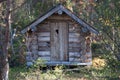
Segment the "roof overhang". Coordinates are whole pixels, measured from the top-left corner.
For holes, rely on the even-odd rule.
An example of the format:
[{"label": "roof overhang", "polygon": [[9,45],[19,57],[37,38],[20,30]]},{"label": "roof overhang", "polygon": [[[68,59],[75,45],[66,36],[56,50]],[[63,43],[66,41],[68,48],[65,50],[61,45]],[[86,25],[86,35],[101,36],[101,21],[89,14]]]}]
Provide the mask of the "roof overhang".
[{"label": "roof overhang", "polygon": [[99,33],[95,28],[91,26],[83,20],[78,17],[73,13],[69,10],[64,7],[65,6],[59,5],[55,7],[42,16],[37,19],[30,24],[24,29],[20,32],[24,33],[27,32],[29,30],[34,28],[43,21],[49,17],[53,14],[58,11],[61,11],[65,13],[69,16],[74,20],[77,22],[79,23],[77,24],[79,24],[83,27],[88,29],[90,31],[96,34],[100,34]]}]

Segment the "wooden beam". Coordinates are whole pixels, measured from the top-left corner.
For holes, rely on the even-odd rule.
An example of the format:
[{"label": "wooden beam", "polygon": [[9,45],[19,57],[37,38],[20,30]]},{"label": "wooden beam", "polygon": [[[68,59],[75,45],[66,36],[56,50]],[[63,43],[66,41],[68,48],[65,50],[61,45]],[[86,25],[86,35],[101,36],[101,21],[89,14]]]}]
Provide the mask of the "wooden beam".
[{"label": "wooden beam", "polygon": [[92,62],[85,63],[75,62],[62,61],[46,61],[45,64],[48,65],[54,66],[57,65],[92,65]]}]

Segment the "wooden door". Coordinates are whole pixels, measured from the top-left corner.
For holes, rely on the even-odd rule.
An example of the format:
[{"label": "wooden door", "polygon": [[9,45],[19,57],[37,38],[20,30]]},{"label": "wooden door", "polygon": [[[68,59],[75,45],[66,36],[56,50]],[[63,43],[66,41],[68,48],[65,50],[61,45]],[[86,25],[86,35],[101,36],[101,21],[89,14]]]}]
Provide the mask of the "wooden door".
[{"label": "wooden door", "polygon": [[67,61],[68,59],[68,28],[67,23],[63,22],[52,22],[50,26],[51,26],[51,40],[50,38],[51,42],[51,60],[54,61]]}]

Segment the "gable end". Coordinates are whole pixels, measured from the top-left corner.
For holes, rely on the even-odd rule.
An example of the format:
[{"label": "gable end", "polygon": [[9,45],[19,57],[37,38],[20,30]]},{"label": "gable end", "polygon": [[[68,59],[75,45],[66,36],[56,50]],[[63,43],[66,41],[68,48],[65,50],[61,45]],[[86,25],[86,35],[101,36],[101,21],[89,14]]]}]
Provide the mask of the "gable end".
[{"label": "gable end", "polygon": [[77,24],[79,24],[83,27],[88,29],[90,31],[96,34],[99,34],[99,32],[94,28],[81,19],[79,18],[69,10],[64,7],[65,6],[59,5],[49,11],[44,15],[40,17],[27,26],[26,28],[21,31],[21,33],[24,33],[31,29],[32,29],[42,22],[43,21],[49,17],[53,14],[58,11],[59,12],[60,10],[60,13],[58,14],[62,15],[61,11],[62,12],[64,12],[74,20],[77,22],[79,23]]}]

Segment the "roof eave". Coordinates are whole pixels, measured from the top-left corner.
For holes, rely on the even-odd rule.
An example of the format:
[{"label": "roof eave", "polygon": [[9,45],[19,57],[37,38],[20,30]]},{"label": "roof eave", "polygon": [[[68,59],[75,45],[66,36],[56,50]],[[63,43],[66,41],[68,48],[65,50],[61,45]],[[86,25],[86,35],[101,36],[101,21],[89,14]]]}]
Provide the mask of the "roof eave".
[{"label": "roof eave", "polygon": [[61,6],[60,4],[58,7],[56,7],[49,12],[44,15],[38,19],[33,23],[31,24],[21,31],[22,34],[23,32],[23,34],[29,30],[34,27],[36,27],[36,25],[37,25],[43,21],[54,13],[59,10],[60,10]]},{"label": "roof eave", "polygon": [[98,31],[91,26],[81,19],[79,18],[71,12],[62,6],[62,8],[61,9],[73,19],[81,25],[85,27],[92,32],[98,35],[100,33]]},{"label": "roof eave", "polygon": [[77,22],[84,27],[85,27],[90,31],[98,35],[99,33],[96,29],[91,26],[81,19],[79,18],[74,14],[63,6],[61,5],[59,5],[53,9],[38,19],[34,22],[28,26],[23,30],[20,32],[24,34],[26,32],[32,28],[36,27],[36,26],[50,16],[56,12],[56,11],[61,10],[64,12],[73,19]]}]

